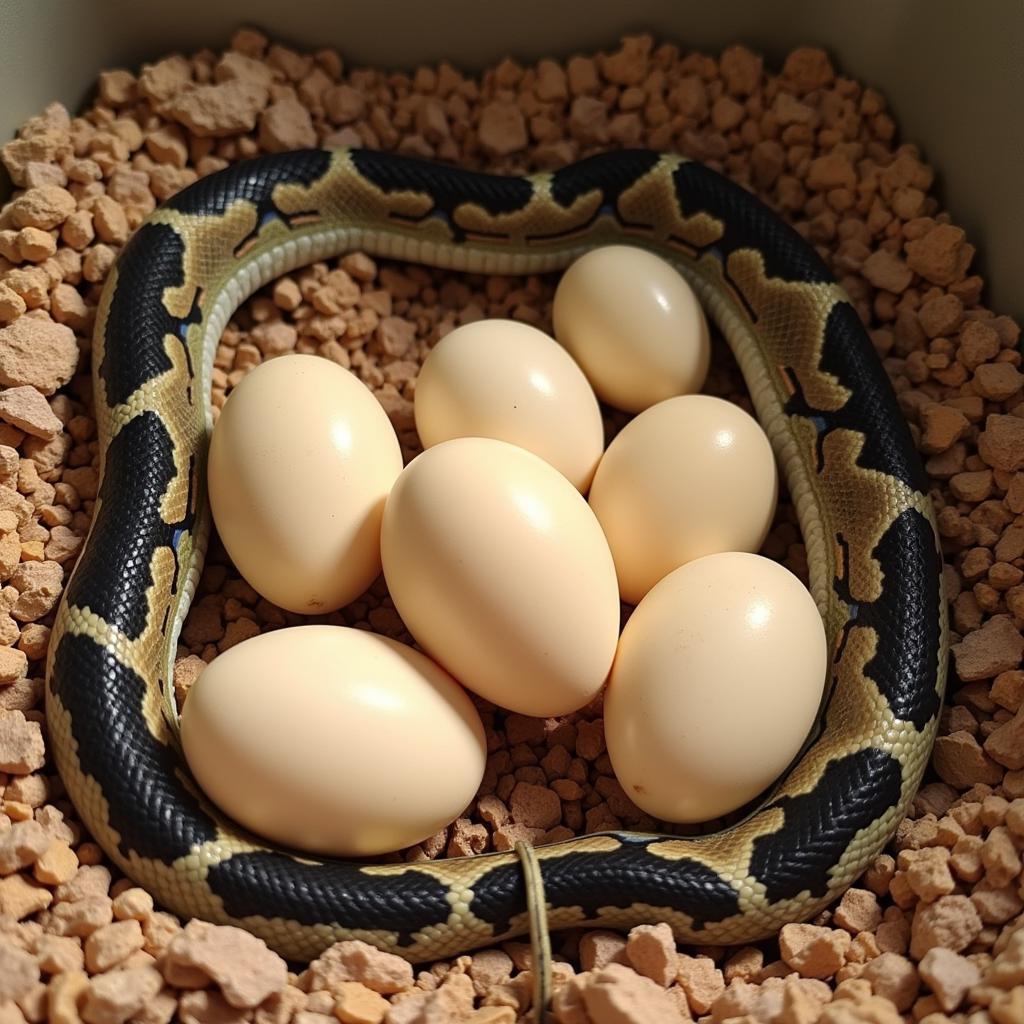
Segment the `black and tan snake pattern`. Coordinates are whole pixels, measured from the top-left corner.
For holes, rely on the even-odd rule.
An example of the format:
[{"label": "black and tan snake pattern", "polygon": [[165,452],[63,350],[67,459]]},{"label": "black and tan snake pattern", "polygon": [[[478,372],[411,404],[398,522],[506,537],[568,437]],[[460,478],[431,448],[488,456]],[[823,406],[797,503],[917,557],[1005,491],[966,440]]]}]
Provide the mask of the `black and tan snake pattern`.
[{"label": "black and tan snake pattern", "polygon": [[907,426],[855,310],[811,247],[752,195],[696,162],[646,151],[620,151],[531,177],[496,177],[365,150],[309,151],[263,157],[208,176],[163,204],[136,232],[110,275],[98,314],[93,355],[102,476],[92,529],[59,611],[52,638],[46,691],[48,724],[60,774],[83,821],[117,866],[179,915],[241,925],[297,961],[342,938],[360,938],[418,961],[448,956],[528,930],[522,866],[514,852],[432,862],[377,865],[314,859],[264,845],[216,810],[190,778],[179,751],[171,679],[178,635],[199,578],[210,529],[204,481],[213,355],[227,320],[245,296],[288,269],[350,249],[457,270],[518,274],[559,270],[588,248],[617,241],[647,247],[671,261],[690,282],[735,354],[798,511],[810,567],[811,589],[826,625],[832,664],[817,731],[793,767],[753,813],[722,832],[697,838],[619,832],[587,836],[537,849],[551,928],[589,923],[622,928],[641,922],[668,920],[680,940],[712,944],[754,941],[829,904],[864,870],[900,821],[927,764],[944,690],[947,636],[937,536],[919,462]]}]

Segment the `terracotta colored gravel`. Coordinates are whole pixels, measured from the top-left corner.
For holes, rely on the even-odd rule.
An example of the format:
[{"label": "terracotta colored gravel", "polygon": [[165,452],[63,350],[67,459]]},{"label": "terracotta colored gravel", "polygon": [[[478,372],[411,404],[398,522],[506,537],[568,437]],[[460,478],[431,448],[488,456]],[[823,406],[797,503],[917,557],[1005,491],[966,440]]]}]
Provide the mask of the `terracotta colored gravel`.
[{"label": "terracotta colored gravel", "polygon": [[[881,94],[839,74],[820,50],[796,49],[777,73],[740,45],[712,58],[631,36],[615,52],[523,67],[508,59],[474,80],[444,64],[408,75],[346,69],[334,50],[301,55],[242,29],[224,54],[209,51],[100,75],[97,102],[79,119],[53,104],[1,150],[17,190],[0,219],[0,475],[0,1023],[143,1024],[253,1021],[259,1024],[417,1024],[452,1020],[512,1024],[530,1010],[529,946],[518,941],[423,970],[358,943],[338,943],[299,975],[247,933],[173,918],[111,869],[78,823],[45,752],[41,681],[53,612],[90,520],[97,489],[88,343],[99,291],[119,248],[157,201],[239,157],[314,144],[361,144],[505,171],[551,168],[600,149],[642,144],[699,158],[755,189],[813,242],[840,277],[869,328],[926,461],[945,546],[955,668],[930,774],[892,844],[833,910],[758,947],[677,949],[665,926],[559,934],[554,1012],[561,1024],[622,1024],[696,1019],[821,1024],[1024,1020],[1024,670],[1024,405],[1017,325],[981,305],[983,281],[970,271],[974,248],[932,197],[933,172],[912,145],[897,145],[894,121]],[[511,316],[549,329],[553,280],[462,277],[350,255],[284,277],[246,304],[226,330],[216,359],[214,402],[263,359],[288,351],[316,352],[356,371],[384,403],[409,457],[418,449],[411,416],[416,374],[423,356],[446,330],[481,316]],[[417,859],[509,848],[520,836],[542,843],[590,830],[653,825],[626,799],[610,771],[597,705],[565,719],[540,721],[485,709],[490,754],[482,791],[463,819],[402,856]],[[250,635],[297,620],[257,597],[215,547],[183,637],[174,685],[181,701],[205,662]],[[330,620],[406,636],[382,585]],[[764,551],[801,573],[805,556],[790,509],[784,504]],[[707,390],[743,401],[743,384],[720,345]]]}]

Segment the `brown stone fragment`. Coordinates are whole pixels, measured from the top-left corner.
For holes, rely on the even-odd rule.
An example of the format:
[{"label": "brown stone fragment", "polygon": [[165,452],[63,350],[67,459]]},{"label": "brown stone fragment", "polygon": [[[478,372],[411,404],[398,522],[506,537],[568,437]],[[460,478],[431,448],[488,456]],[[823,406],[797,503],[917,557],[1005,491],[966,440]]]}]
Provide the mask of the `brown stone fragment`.
[{"label": "brown stone fragment", "polygon": [[1002,672],[1019,668],[1024,649],[1024,638],[1008,616],[999,615],[992,618],[979,629],[969,634],[958,644],[953,645],[952,649],[958,676],[965,682],[994,678]]},{"label": "brown stone fragment", "polygon": [[902,293],[909,285],[913,277],[912,269],[898,257],[886,250],[879,249],[872,253],[864,263],[861,269],[865,277],[876,287],[898,294]]},{"label": "brown stone fragment", "polygon": [[0,418],[31,435],[47,439],[54,437],[61,432],[62,424],[54,414],[45,399],[36,388],[28,386],[7,387],[0,394]]},{"label": "brown stone fragment", "polygon": [[77,204],[73,196],[65,189],[56,185],[48,185],[27,190],[10,204],[10,219],[17,228],[31,227],[47,230],[57,227],[75,210]]},{"label": "brown stone fragment", "polygon": [[7,387],[31,386],[46,395],[53,394],[56,390],[69,382],[77,366],[79,353],[74,334],[70,328],[43,318],[23,316],[0,330],[0,383]]},{"label": "brown stone fragment", "polygon": [[265,85],[250,79],[234,79],[217,84],[203,85],[180,93],[165,106],[166,114],[200,137],[221,137],[254,130],[259,114],[266,105],[269,93]]},{"label": "brown stone fragment", "polygon": [[641,976],[623,965],[613,963],[595,973],[582,992],[584,1005],[593,1024],[678,1024],[679,1016],[675,1002],[664,989],[649,979]]},{"label": "brown stone fragment", "polygon": [[922,430],[921,447],[924,452],[934,454],[947,450],[966,433],[970,425],[963,413],[956,409],[936,402],[921,409],[920,416]]},{"label": "brown stone fragment", "polygon": [[286,965],[280,957],[268,949],[264,941],[249,933],[231,926],[216,926],[197,920],[187,922],[186,928],[172,938],[166,949],[164,964],[200,971],[219,985],[224,997],[232,1007],[252,1008],[283,987],[286,979]]},{"label": "brown stone fragment", "polygon": [[678,969],[678,960],[674,936],[669,924],[662,923],[655,925],[643,925],[634,927],[629,934],[626,946],[626,956],[631,966],[639,973],[666,988],[676,980]]},{"label": "brown stone fragment", "polygon": [[1002,777],[1002,770],[981,748],[974,736],[964,731],[958,731],[937,738],[933,750],[932,763],[941,780],[964,790],[977,783],[997,785]]},{"label": "brown stone fragment", "polygon": [[706,1014],[726,988],[722,973],[711,958],[706,956],[693,957],[685,954],[679,956],[678,967],[678,982],[685,992],[691,1009],[696,1014]]},{"label": "brown stone fragment", "polygon": [[600,969],[612,962],[624,963],[628,962],[626,951],[627,939],[619,933],[597,929],[585,931],[580,939],[579,946],[580,963],[583,971],[591,971]]},{"label": "brown stone fragment", "polygon": [[506,102],[496,101],[483,108],[478,127],[478,134],[481,144],[488,153],[498,156],[505,156],[523,149],[527,145],[528,139],[525,121],[521,109],[515,104]]},{"label": "brown stone fragment", "polygon": [[910,1008],[917,996],[919,989],[918,975],[913,963],[904,957],[895,953],[887,952],[867,963],[860,977],[870,982],[874,994],[889,999],[899,1011],[906,1011]]},{"label": "brown stone fragment", "polygon": [[866,931],[873,932],[881,922],[882,914],[876,895],[866,889],[852,888],[847,890],[835,911],[834,919],[836,924],[854,934]]},{"label": "brown stone fragment", "polygon": [[561,802],[556,794],[545,786],[518,782],[512,792],[509,805],[514,821],[532,828],[549,829],[558,824],[561,818]]},{"label": "brown stone fragment", "polygon": [[986,739],[984,745],[985,753],[1005,767],[1015,771],[1024,767],[1024,707],[1020,707],[1012,719],[997,727]]},{"label": "brown stone fragment", "polygon": [[921,238],[909,240],[905,245],[908,267],[933,284],[948,285],[964,275],[973,255],[973,247],[966,243],[963,230],[948,224],[938,224]]},{"label": "brown stone fragment", "polygon": [[296,99],[288,97],[274,102],[261,113],[259,121],[259,143],[267,152],[281,152],[294,149],[309,148],[316,144],[317,138],[309,111]]},{"label": "brown stone fragment", "polygon": [[787,965],[807,978],[826,978],[832,976],[843,964],[845,954],[850,947],[851,941],[848,932],[806,924],[787,924],[780,931],[779,940],[781,956]]},{"label": "brown stone fragment", "polygon": [[356,939],[337,943],[330,947],[309,965],[310,986],[334,991],[334,987],[341,982],[357,981],[377,992],[385,995],[411,989],[413,982],[413,972],[410,964],[396,955],[384,952]]},{"label": "brown stone fragment", "polygon": [[915,912],[912,924],[910,950],[912,956],[919,961],[933,947],[942,947],[958,953],[968,946],[982,929],[982,923],[975,908],[968,897],[960,895],[947,895],[933,903],[920,904]]}]

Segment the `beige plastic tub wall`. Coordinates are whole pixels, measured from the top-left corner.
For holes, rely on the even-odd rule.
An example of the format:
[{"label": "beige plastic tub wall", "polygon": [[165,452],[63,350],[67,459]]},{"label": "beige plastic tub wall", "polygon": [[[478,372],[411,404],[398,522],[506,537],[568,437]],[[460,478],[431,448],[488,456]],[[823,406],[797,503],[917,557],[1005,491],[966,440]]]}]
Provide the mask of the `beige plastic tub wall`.
[{"label": "beige plastic tub wall", "polygon": [[825,46],[844,71],[884,90],[898,116],[903,139],[919,142],[927,158],[939,169],[944,199],[979,249],[978,266],[990,283],[989,302],[1001,311],[1024,314],[1024,298],[1017,286],[1024,270],[1020,241],[1024,220],[1024,8],[1022,0],[613,0],[586,3],[551,0],[424,0],[401,3],[390,0],[169,0],[0,0],[0,140],[10,136],[19,122],[55,98],[74,108],[83,102],[100,68],[134,65],[170,51],[222,45],[237,24],[252,23],[298,46],[337,46],[349,64],[407,69],[420,61],[446,58],[472,71],[508,54],[527,59],[610,46],[624,32],[646,28],[681,45],[714,51],[740,40],[778,61],[791,46],[807,43]]}]

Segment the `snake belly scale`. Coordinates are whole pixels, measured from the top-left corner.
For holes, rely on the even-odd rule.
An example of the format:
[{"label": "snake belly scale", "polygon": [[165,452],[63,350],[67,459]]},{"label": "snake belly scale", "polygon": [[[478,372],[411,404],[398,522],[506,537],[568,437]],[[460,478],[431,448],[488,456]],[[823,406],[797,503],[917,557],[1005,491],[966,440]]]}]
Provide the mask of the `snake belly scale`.
[{"label": "snake belly scale", "polygon": [[85,825],[116,864],[176,914],[244,926],[290,959],[306,960],[339,939],[359,938],[418,962],[448,956],[528,931],[522,870],[515,852],[421,863],[373,864],[313,859],[269,847],[220,814],[191,780],[179,751],[171,676],[179,632],[198,581],[210,530],[204,478],[213,355],[230,314],[255,289],[292,268],[351,249],[468,272],[516,274],[559,270],[589,248],[618,241],[650,248],[672,262],[692,285],[734,352],[799,514],[816,602],[830,643],[830,673],[815,735],[773,791],[740,823],[698,839],[621,832],[590,835],[537,849],[551,928],[588,923],[617,928],[664,919],[681,941],[724,945],[756,940],[818,912],[853,882],[890,837],[920,783],[935,733],[945,683],[947,630],[935,520],[909,431],[855,310],[811,247],[753,196],[700,164],[639,149],[606,154],[532,177],[497,177],[366,150],[309,150],[263,157],[212,174],[169,200],[134,233],[108,280],[97,316],[93,360],[102,477],[92,529],[58,612],[50,648],[46,692],[48,728],[60,775]]}]

